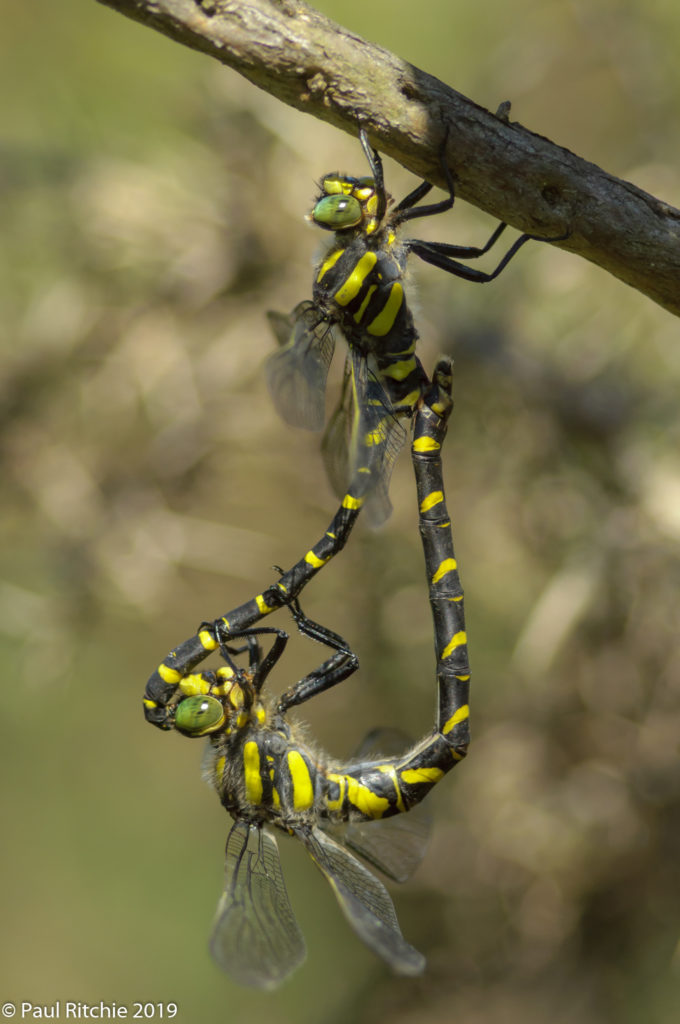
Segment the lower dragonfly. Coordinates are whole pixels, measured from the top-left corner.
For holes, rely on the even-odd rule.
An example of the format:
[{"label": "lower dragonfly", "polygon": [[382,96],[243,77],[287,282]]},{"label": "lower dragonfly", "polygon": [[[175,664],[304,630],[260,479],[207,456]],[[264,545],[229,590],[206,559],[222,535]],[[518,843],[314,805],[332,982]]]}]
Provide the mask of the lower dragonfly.
[{"label": "lower dragonfly", "polygon": [[[166,660],[165,690],[161,695],[155,673],[147,687],[144,702],[146,719],[163,729],[173,729],[186,736],[209,738],[203,772],[234,821],[227,841],[225,884],[210,943],[215,962],[238,983],[264,989],[277,987],[304,961],[305,944],[288,898],[272,828],[299,839],[330,884],[344,914],[359,937],[399,975],[417,975],[425,969],[425,959],[402,935],[392,901],[383,883],[353,854],[357,853],[393,879],[403,880],[421,859],[425,836],[418,815],[400,816],[420,804],[432,787],[466,755],[469,741],[469,673],[463,599],[444,494],[440,454],[451,406],[450,364],[442,360],[415,418],[412,450],[419,505],[419,525],[424,551],[437,654],[438,712],[432,732],[399,756],[377,756],[382,737],[364,746],[359,759],[347,764],[337,763],[310,746],[285,716],[291,710],[355,672],[359,661],[341,637],[305,617],[296,598],[288,603],[300,632],[328,646],[334,653],[317,669],[293,685],[277,701],[263,694],[265,680],[283,653],[289,634],[274,628],[246,628],[236,633],[225,628],[226,616],[198,629],[204,659],[211,650],[219,651],[224,663],[215,670],[194,671],[199,663],[194,645],[178,647]],[[263,655],[259,638],[272,637],[271,648]],[[248,669],[237,666],[236,657],[248,653]],[[174,678],[168,678],[168,664],[173,664]]]}]

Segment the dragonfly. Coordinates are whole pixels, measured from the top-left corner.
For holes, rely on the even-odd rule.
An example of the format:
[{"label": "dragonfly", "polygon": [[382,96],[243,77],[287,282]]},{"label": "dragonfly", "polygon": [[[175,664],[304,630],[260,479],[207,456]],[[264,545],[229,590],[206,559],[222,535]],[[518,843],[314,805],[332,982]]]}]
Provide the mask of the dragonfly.
[{"label": "dragonfly", "polygon": [[401,238],[401,229],[408,221],[449,211],[455,200],[454,181],[442,147],[441,164],[449,195],[439,202],[419,205],[434,186],[423,180],[396,206],[386,191],[381,157],[362,128],[358,136],[372,175],[359,177],[333,172],[323,177],[308,220],[334,236],[315,268],[312,299],[300,302],[290,314],[269,312],[269,320],[279,346],[266,363],[268,385],[277,411],[288,424],[318,431],[324,427],[326,383],[338,329],[347,344],[345,376],[340,401],[327,426],[322,445],[327,474],[336,492],[366,503],[368,518],[377,526],[392,512],[388,491],[393,464],[407,436],[402,422],[410,420],[429,382],[415,351],[418,335],[406,293],[405,275],[410,254],[455,276],[476,284],[493,281],[528,240],[552,242],[563,239],[524,233],[516,239],[493,270],[485,272],[461,262],[483,256],[494,246],[508,225],[501,221],[483,247]]},{"label": "dragonfly", "polygon": [[[451,406],[450,364],[443,362],[434,375],[432,387],[416,414],[411,448],[418,496],[419,520],[436,646],[438,706],[433,730],[413,746],[389,751],[384,732],[374,733],[352,761],[340,762],[319,751],[288,717],[289,712],[347,678],[358,668],[358,659],[342,637],[304,616],[297,596],[287,602],[300,634],[323,644],[332,651],[322,665],[287,688],[277,700],[266,692],[265,681],[284,653],[290,635],[275,627],[233,627],[234,614],[200,625],[197,635],[171,651],[148,681],[144,698],[144,713],[149,723],[191,738],[207,737],[204,772],[233,821],[226,845],[225,882],[209,946],[216,963],[238,983],[261,989],[277,988],[303,961],[306,948],[283,879],[276,836],[284,834],[301,843],[330,885],[346,918],[360,939],[398,975],[418,975],[425,967],[425,957],[403,937],[390,894],[368,865],[399,881],[408,877],[423,855],[428,827],[417,814],[424,797],[466,754],[469,742],[469,670],[463,598],[444,493],[441,450]],[[212,651],[220,657],[219,668],[200,668]]]}]

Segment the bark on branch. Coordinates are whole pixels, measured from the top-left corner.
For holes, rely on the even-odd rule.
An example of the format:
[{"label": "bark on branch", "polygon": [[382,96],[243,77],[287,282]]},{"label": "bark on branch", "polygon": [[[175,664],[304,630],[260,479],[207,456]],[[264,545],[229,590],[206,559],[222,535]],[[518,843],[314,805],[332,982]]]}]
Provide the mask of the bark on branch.
[{"label": "bark on branch", "polygon": [[360,124],[366,127],[376,148],[399,161],[412,172],[436,184],[444,185],[438,154],[448,129],[447,155],[461,197],[520,229],[551,237],[571,230],[571,236],[559,245],[595,263],[680,316],[680,211],[508,119],[505,113],[492,114],[423,71],[338,26],[299,0],[98,0],[108,6],[226,64],[284,102],[356,135]]}]

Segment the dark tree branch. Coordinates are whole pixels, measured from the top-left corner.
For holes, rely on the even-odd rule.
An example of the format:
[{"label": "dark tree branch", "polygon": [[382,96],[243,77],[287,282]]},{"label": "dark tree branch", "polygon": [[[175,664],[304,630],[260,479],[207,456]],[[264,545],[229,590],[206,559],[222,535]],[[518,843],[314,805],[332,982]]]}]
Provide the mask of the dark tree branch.
[{"label": "dark tree branch", "polygon": [[680,314],[680,211],[508,119],[505,110],[492,114],[428,74],[342,28],[297,0],[98,0],[111,7],[219,60],[283,101],[355,135],[360,124],[366,127],[375,146],[416,174],[443,186],[438,153],[448,128],[448,157],[461,197],[522,230],[554,237],[570,230],[572,235],[559,245],[594,262],[676,314]]}]

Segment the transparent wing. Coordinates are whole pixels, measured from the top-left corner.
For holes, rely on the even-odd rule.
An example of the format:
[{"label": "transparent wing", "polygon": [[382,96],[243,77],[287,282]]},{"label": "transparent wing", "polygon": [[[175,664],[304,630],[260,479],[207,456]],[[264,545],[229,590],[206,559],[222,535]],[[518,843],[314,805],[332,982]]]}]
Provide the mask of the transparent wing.
[{"label": "transparent wing", "polygon": [[325,396],[327,375],[334,351],[334,341],[331,327],[311,301],[303,301],[288,315],[270,311],[267,315],[269,322],[280,346],[279,350],[268,358],[265,369],[269,390],[278,413],[290,425],[313,430],[321,430],[325,420]]},{"label": "transparent wing", "polygon": [[348,357],[345,362],[344,376],[340,400],[330,419],[322,440],[321,448],[326,474],[335,494],[339,498],[344,496],[350,481],[350,456],[349,451],[351,431],[354,409],[352,377],[352,368]]},{"label": "transparent wing", "polygon": [[413,975],[423,973],[426,958],[405,940],[400,930],[393,903],[383,884],[349,852],[317,828],[307,830],[296,830],[297,835],[307,848],[314,861],[330,883],[345,917],[360,938],[398,974]]},{"label": "transparent wing", "polygon": [[342,497],[351,484],[356,497],[366,495],[367,515],[372,525],[378,526],[388,518],[392,509],[388,491],[393,466],[406,438],[406,434],[378,377],[360,351],[350,350],[340,402],[330,421],[322,443],[322,452],[328,477],[338,497]]},{"label": "transparent wing", "polygon": [[[423,803],[419,803],[408,812],[380,820],[348,824],[336,837],[389,877],[398,882],[405,882],[420,864],[424,856],[429,839],[432,820],[430,812]],[[412,746],[411,740],[400,729],[374,729],[364,740],[355,756],[355,762],[379,762],[387,758],[400,756]]]},{"label": "transparent wing", "polygon": [[349,825],[342,838],[345,844],[394,881],[403,882],[409,878],[422,861],[427,847],[431,828],[431,816],[422,804],[417,804],[411,811],[378,821]]},{"label": "transparent wing", "polygon": [[226,847],[225,889],[218,906],[210,946],[212,955],[218,965],[238,983],[261,989],[275,988],[303,962],[306,954],[304,941],[290,904],[282,873],[276,840],[271,834],[245,822],[236,822],[230,832]]}]

